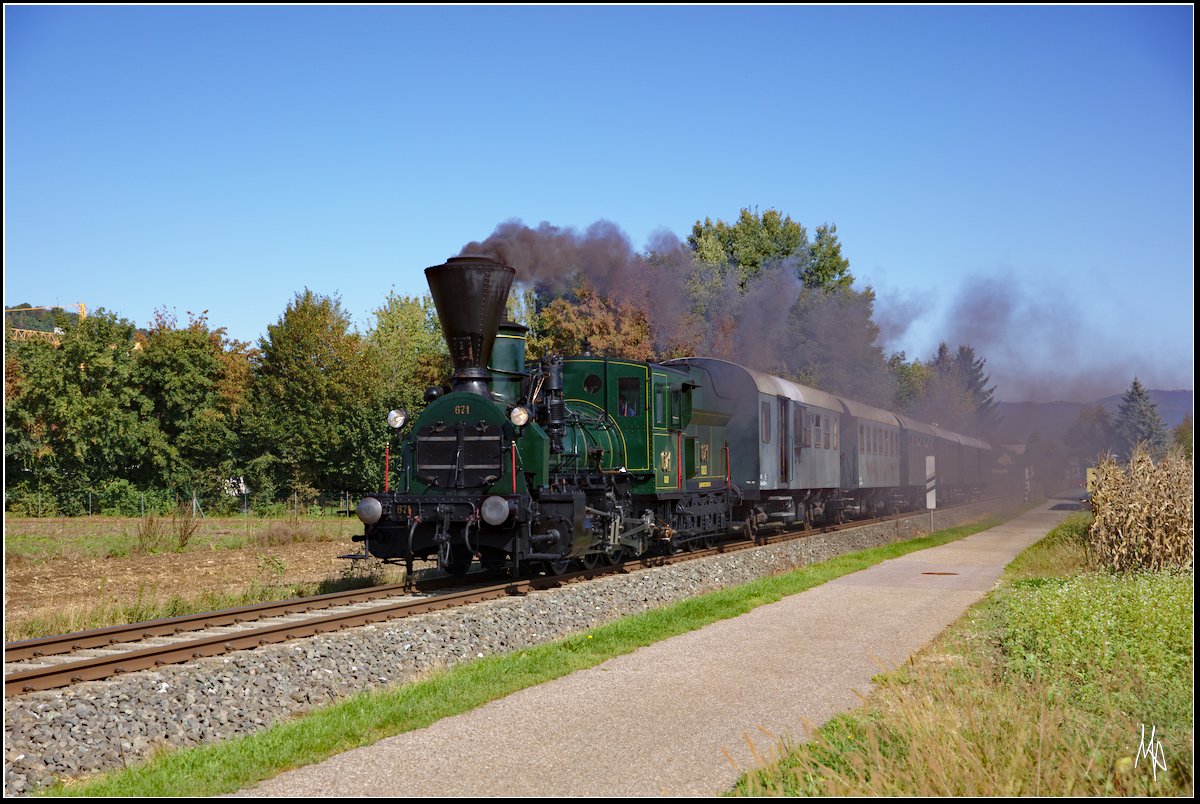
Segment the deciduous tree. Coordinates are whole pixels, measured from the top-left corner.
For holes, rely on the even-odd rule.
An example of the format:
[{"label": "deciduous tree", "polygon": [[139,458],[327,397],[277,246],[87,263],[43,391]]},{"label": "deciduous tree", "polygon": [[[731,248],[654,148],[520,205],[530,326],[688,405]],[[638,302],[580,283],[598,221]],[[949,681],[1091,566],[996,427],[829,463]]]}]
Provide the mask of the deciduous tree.
[{"label": "deciduous tree", "polygon": [[244,344],[227,340],[224,328],[210,329],[206,312],[194,317],[190,312],[188,325],[180,327],[175,316],[160,309],[143,339],[137,361],[137,380],[150,405],[149,415],[155,420],[163,437],[158,463],[162,467],[154,485],[187,493],[194,491],[209,499],[224,492],[226,481],[240,475],[241,414],[249,393],[249,357]]},{"label": "deciduous tree", "polygon": [[133,323],[99,308],[84,320],[60,315],[56,323],[61,332],[57,346],[45,341],[18,342],[6,338],[6,349],[15,362],[6,360],[6,370],[14,374],[10,389],[6,383],[6,485],[45,490],[56,495],[62,513],[85,513],[89,493],[94,494],[102,484],[119,477],[143,484],[161,468],[163,436],[137,381]]},{"label": "deciduous tree", "polygon": [[792,258],[801,263],[806,263],[809,255],[807,232],[802,225],[772,208],[761,214],[743,208],[736,223],[730,224],[718,219],[715,223],[709,218],[694,224],[688,243],[700,261],[712,265],[719,274],[729,265],[737,278],[738,286],[743,289],[760,273],[764,264]]},{"label": "deciduous tree", "polygon": [[261,491],[266,484],[307,498],[319,491],[372,488],[383,480],[378,446],[386,440],[381,374],[363,338],[353,330],[339,299],[304,290],[291,302],[279,320],[267,328],[254,369],[252,428],[262,448],[251,462],[255,481]]},{"label": "deciduous tree", "polygon": [[443,386],[451,370],[449,356],[431,296],[427,294],[421,298],[397,295],[394,291],[389,293],[383,305],[375,310],[375,326],[367,333],[367,340],[377,354],[378,370],[381,376],[383,398],[388,408],[404,408],[414,416],[424,408],[424,393],[430,386]]},{"label": "deciduous tree", "polygon": [[816,228],[815,235],[808,257],[800,271],[800,277],[806,287],[830,290],[847,290],[851,288],[853,277],[849,272],[849,260],[842,255],[841,244],[836,234],[837,230],[836,224],[822,224]]}]

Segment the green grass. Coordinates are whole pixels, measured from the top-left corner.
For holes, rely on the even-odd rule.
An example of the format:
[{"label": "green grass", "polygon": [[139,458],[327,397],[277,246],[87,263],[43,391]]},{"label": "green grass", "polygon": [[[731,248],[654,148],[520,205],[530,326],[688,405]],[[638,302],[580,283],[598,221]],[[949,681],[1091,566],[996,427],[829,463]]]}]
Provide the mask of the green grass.
[{"label": "green grass", "polygon": [[80,782],[55,785],[44,792],[56,795],[119,796],[207,796],[236,791],[269,777],[387,737],[429,725],[439,719],[465,712],[514,692],[595,665],[653,643],[743,613],[895,557],[960,539],[1000,523],[994,518],[915,539],[874,548],[686,600],[670,606],[623,619],[564,640],[508,654],[488,657],[434,673],[422,680],[393,689],[363,693],[302,718],[220,744],[166,752],[140,766]]},{"label": "green grass", "polygon": [[[876,679],[877,688],[863,708],[837,717],[812,733],[807,743],[784,746],[782,760],[753,770],[738,783],[737,794],[843,796],[1192,795],[1193,702],[1192,575],[1166,572],[1118,576],[1088,571],[1084,546],[1088,517],[1072,517],[1008,566],[1004,583],[904,668]],[[1168,767],[1155,772],[1138,752],[1143,726],[1161,741]]]}]

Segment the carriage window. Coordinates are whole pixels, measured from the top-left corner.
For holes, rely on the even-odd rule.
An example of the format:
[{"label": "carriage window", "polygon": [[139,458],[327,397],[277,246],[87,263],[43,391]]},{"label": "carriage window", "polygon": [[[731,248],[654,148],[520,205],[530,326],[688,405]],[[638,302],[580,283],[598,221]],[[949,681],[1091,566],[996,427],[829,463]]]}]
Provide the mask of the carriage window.
[{"label": "carriage window", "polygon": [[833,423],[833,450],[840,450],[839,440],[840,424],[840,418],[834,418]]},{"label": "carriage window", "polygon": [[831,445],[833,421],[832,418],[827,416],[826,419],[826,425],[824,431],[824,449],[830,449]]},{"label": "carriage window", "polygon": [[817,448],[821,448],[822,416],[819,414],[814,414],[813,442],[813,446]]},{"label": "carriage window", "polygon": [[865,453],[865,448],[864,429],[863,425],[859,424],[858,427],[858,450],[860,454]]},{"label": "carriage window", "polygon": [[666,423],[666,400],[665,387],[661,385],[656,385],[654,390],[655,402],[655,424],[660,427],[665,427]]},{"label": "carriage window", "polygon": [[619,378],[618,383],[618,412],[620,416],[630,417],[639,415],[641,396],[641,382],[639,378]]},{"label": "carriage window", "polygon": [[766,402],[762,402],[760,411],[761,433],[761,439],[763,443],[769,443],[771,439],[771,408],[770,404]]}]

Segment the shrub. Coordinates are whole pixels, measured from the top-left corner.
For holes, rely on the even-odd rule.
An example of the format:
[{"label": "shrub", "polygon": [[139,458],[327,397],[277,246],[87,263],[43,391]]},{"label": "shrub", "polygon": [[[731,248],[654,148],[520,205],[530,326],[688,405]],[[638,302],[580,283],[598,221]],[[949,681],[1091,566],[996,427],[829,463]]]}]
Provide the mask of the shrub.
[{"label": "shrub", "polygon": [[105,515],[126,516],[142,516],[143,494],[128,481],[123,479],[118,479],[107,482],[100,487],[98,494],[98,512]]},{"label": "shrub", "polygon": [[136,528],[135,541],[133,552],[140,555],[156,553],[164,549],[167,542],[167,531],[162,519],[151,513],[141,518]]}]

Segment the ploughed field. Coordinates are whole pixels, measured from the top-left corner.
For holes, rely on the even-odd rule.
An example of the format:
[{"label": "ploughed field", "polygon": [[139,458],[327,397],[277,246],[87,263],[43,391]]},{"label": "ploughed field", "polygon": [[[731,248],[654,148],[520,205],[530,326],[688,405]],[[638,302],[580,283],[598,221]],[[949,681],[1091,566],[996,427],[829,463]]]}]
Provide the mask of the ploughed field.
[{"label": "ploughed field", "polygon": [[[75,518],[7,518],[5,522],[5,642],[30,636],[24,629],[32,622],[63,622],[67,630],[97,626],[69,619],[99,609],[138,606],[131,613],[155,614],[154,607],[170,606],[172,600],[193,601],[210,599],[218,605],[234,605],[217,597],[255,594],[266,599],[314,593],[314,586],[368,573],[366,568],[337,556],[362,550],[349,538],[362,530],[357,520],[335,517],[287,519],[233,518],[201,520],[181,549],[179,534],[168,517],[155,524],[137,518],[79,517]],[[399,571],[388,576],[399,580]]]}]

